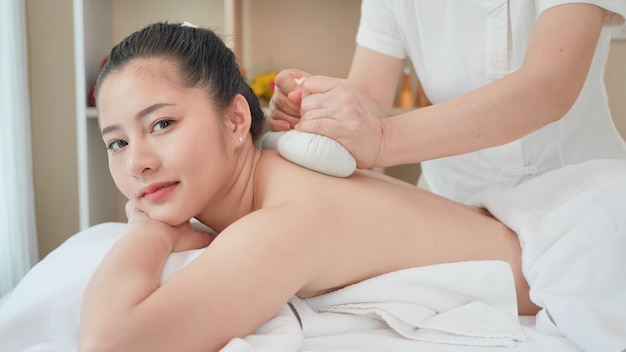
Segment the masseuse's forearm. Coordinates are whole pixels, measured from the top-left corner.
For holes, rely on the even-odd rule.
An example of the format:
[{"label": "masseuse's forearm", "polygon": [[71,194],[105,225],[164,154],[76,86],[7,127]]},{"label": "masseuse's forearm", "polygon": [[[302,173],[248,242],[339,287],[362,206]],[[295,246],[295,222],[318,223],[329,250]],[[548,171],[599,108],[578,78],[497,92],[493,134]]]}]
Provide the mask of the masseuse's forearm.
[{"label": "masseuse's forearm", "polygon": [[128,332],[140,323],[133,314],[136,307],[159,287],[162,270],[165,262],[171,251],[171,244],[161,236],[157,234],[168,230],[167,225],[154,222],[139,221],[134,223],[129,223],[126,231],[105,257],[90,282],[84,296],[81,315],[81,333],[80,340],[81,350],[90,350],[94,347],[100,348],[104,344],[116,345],[123,334],[118,333],[123,331]]},{"label": "masseuse's forearm", "polygon": [[514,74],[497,82],[452,100],[384,119],[383,124],[383,143],[381,153],[376,166],[380,167],[419,162],[436,158],[466,153],[511,142],[524,136],[562,117],[573,103],[575,98],[559,102],[555,94],[540,88],[539,83],[527,83]]}]

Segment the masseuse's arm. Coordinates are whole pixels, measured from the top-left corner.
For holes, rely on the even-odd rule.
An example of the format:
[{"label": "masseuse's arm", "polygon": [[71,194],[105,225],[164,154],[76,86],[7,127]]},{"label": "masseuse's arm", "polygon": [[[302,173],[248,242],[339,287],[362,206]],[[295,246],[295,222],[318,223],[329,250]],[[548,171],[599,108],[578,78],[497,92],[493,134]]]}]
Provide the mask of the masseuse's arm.
[{"label": "masseuse's arm", "polygon": [[385,116],[391,105],[402,64],[399,60],[357,46],[348,81],[326,78],[308,79],[303,83],[302,120],[295,126],[299,130],[323,134],[337,140],[353,153],[360,168],[388,166],[416,162],[475,151],[513,141],[562,118],[576,100],[582,88],[590,66],[605,16],[605,10],[590,4],[570,4],[553,7],[541,14],[533,31],[523,64],[520,69],[493,83],[451,100],[378,121],[373,118]]}]

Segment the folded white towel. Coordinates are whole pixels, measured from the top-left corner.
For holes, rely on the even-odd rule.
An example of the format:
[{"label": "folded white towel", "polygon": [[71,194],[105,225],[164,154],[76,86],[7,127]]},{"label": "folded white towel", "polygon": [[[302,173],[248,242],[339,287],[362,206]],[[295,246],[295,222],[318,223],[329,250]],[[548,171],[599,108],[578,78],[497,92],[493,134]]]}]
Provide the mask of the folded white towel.
[{"label": "folded white towel", "polygon": [[498,261],[475,261],[437,265],[402,270],[378,276],[327,294],[303,300],[292,300],[302,322],[305,337],[321,336],[389,326],[400,335],[410,339],[440,343],[481,346],[511,346],[517,341],[524,341],[525,337],[519,323],[513,277],[509,264]]},{"label": "folded white towel", "polygon": [[232,340],[221,352],[243,352],[260,351],[284,352],[298,350],[304,338],[328,336],[389,327],[405,338],[421,341],[470,346],[498,346],[511,347],[518,341],[526,340],[519,321],[513,278],[509,265],[499,261],[474,261],[408,269],[381,275],[327,294],[307,299],[292,298],[289,302],[297,312],[298,321],[289,308],[285,307],[272,319],[250,336]]}]

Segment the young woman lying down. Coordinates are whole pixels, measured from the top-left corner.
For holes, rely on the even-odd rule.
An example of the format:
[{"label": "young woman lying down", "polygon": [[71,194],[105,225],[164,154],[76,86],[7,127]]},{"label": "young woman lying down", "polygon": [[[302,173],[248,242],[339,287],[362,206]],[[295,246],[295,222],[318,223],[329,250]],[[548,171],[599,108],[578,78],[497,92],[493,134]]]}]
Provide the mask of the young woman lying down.
[{"label": "young woman lying down", "polygon": [[[118,188],[128,198],[126,231],[103,260],[85,292],[81,316],[80,350],[143,351],[207,351],[222,348],[231,338],[249,334],[273,316],[294,295],[310,298],[381,274],[402,269],[442,263],[476,260],[499,260],[509,263],[514,277],[520,314],[533,314],[539,310],[528,298],[529,287],[521,272],[521,248],[516,234],[483,210],[458,204],[383,175],[360,169],[347,179],[327,176],[293,164],[273,152],[255,147],[265,121],[259,103],[242,77],[233,54],[212,31],[175,24],[156,23],[132,34],[114,48],[98,80],[97,101],[102,137],[107,148],[110,171]],[[208,247],[199,257],[161,286],[160,279],[165,260],[171,252]],[[216,231],[217,235],[195,231],[189,221],[194,218]]]}]

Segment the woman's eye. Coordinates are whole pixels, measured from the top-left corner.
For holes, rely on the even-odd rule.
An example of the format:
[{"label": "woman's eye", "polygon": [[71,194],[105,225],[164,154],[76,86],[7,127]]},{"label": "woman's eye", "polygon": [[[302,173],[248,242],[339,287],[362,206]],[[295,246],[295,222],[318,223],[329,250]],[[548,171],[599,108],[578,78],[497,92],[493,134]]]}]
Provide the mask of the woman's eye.
[{"label": "woman's eye", "polygon": [[107,145],[107,149],[114,151],[117,151],[121,149],[128,144],[126,142],[122,140],[115,140]]},{"label": "woman's eye", "polygon": [[168,127],[174,123],[174,121],[172,120],[161,120],[154,124],[153,129],[153,131],[158,131],[166,129]]}]

